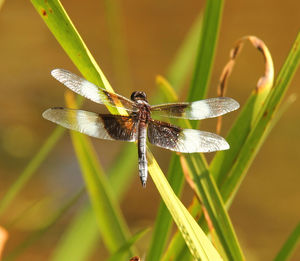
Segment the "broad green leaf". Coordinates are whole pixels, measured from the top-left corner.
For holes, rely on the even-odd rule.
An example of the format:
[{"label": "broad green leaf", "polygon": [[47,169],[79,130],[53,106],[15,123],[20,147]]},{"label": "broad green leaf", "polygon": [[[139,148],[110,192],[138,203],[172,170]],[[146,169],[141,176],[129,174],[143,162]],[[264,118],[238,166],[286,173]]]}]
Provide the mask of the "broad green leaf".
[{"label": "broad green leaf", "polygon": [[298,223],[296,227],[292,232],[284,244],[275,258],[274,261],[282,261],[289,260],[289,259],[292,255],[293,252],[299,243],[300,241],[300,223]]},{"label": "broad green leaf", "polygon": [[[165,247],[167,243],[167,239],[169,238],[171,227],[173,221],[171,216],[164,202],[161,202],[159,206],[154,227],[150,245],[147,256],[147,260],[151,261],[160,260],[162,254]],[[183,175],[178,155],[173,155],[171,160],[170,165],[168,172],[168,181],[174,192],[178,196],[180,195],[182,190],[183,186],[184,175]]]},{"label": "broad green leaf", "polygon": [[218,253],[197,223],[180,201],[175,194],[160,169],[152,154],[149,149],[147,149],[149,166],[149,171],[153,181],[155,184],[160,194],[171,214],[175,222],[191,252],[195,259],[196,260],[222,260]]},{"label": "broad green leaf", "polygon": [[[189,251],[186,251],[186,245],[184,240],[181,234],[177,231],[173,237],[168,247],[167,251],[166,251],[161,259],[161,261],[180,261],[185,260],[183,261],[193,260],[191,255]],[[191,204],[188,209],[189,213],[197,220],[197,216],[199,213],[199,208],[200,208],[198,200],[194,197],[194,198]],[[201,227],[206,234],[208,231],[207,227],[203,226],[205,227]]]},{"label": "broad green leaf", "polygon": [[0,202],[0,217],[6,209],[21,190],[27,183],[41,164],[45,159],[56,144],[57,142],[62,136],[65,131],[65,129],[61,127],[56,127],[55,129],[47,139],[35,156],[32,159],[17,179],[10,187],[3,197]]}]

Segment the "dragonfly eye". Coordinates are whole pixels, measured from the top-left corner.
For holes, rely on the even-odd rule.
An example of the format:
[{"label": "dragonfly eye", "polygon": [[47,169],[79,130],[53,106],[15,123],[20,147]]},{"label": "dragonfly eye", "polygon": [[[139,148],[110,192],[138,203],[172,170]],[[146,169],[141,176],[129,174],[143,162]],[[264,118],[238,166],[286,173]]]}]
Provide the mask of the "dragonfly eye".
[{"label": "dragonfly eye", "polygon": [[131,99],[132,101],[141,100],[145,100],[146,102],[146,93],[141,91],[136,91],[132,93],[131,95]]}]

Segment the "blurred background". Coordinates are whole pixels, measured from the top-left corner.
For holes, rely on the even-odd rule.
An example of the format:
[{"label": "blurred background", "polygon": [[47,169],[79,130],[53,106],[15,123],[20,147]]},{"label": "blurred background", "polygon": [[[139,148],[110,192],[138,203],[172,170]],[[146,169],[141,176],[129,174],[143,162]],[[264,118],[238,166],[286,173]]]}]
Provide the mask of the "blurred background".
[{"label": "blurred background", "polygon": [[[49,107],[64,106],[64,87],[50,76],[50,71],[55,68],[64,68],[79,73],[47,28],[29,1],[10,0],[5,2],[0,11],[0,93],[0,195],[1,198],[56,126],[41,117],[42,112]],[[62,3],[91,52],[102,69],[116,92],[128,97],[135,90],[144,90],[150,98],[156,91],[155,78],[157,74],[165,75],[181,43],[204,6],[204,1],[191,0],[187,1],[120,1],[121,11],[121,29],[126,57],[125,62],[119,63],[115,60],[114,49],[111,43],[113,37],[118,37],[109,30],[109,23],[105,1],[66,1]],[[299,115],[300,107],[298,99],[283,116],[266,141],[251,167],[230,209],[230,215],[243,249],[248,260],[269,260],[273,258],[300,218],[300,179],[299,166],[300,128]],[[209,97],[216,96],[216,89],[221,71],[228,59],[229,51],[237,39],[245,35],[256,35],[266,43],[273,57],[276,76],[279,71],[300,28],[299,24],[300,2],[291,0],[235,1],[225,2],[221,28],[210,88]],[[51,214],[83,184],[68,132],[66,133],[6,213],[0,225],[16,222],[6,249],[12,249],[29,232],[39,229],[41,222]],[[141,188],[136,167],[134,178],[129,183],[129,188],[121,202],[125,217],[133,231],[153,225],[159,201],[159,196],[150,178],[146,190]],[[261,55],[248,43],[239,57],[229,82],[228,96],[235,98],[242,106],[265,68]],[[48,257],[77,208],[78,204],[64,219],[24,254],[20,260],[40,260]],[[123,143],[92,139],[102,165],[106,169],[113,165],[115,158],[122,148]],[[166,172],[171,152],[152,148],[163,171]],[[286,98],[292,94],[299,94],[300,75],[298,71],[295,76],[288,91]],[[87,101],[84,105],[84,109],[104,113],[106,109]],[[223,137],[236,116],[236,112],[224,118]],[[201,125],[205,130],[214,131],[216,122],[211,119]],[[184,203],[189,204],[193,195],[189,188],[185,188]],[[16,217],[31,205],[23,221],[15,221]],[[180,95],[180,100],[185,99],[189,85],[188,79],[184,90]],[[104,251],[100,246],[94,256],[95,260],[103,255]],[[292,260],[300,260],[299,249]],[[79,204],[86,204],[84,198]],[[146,242],[143,247],[147,249]]]}]

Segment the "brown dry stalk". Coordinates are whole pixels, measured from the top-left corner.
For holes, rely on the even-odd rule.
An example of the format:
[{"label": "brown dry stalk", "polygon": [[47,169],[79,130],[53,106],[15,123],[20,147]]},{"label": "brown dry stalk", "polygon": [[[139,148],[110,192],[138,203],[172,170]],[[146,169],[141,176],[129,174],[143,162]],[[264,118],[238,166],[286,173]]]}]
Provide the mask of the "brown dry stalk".
[{"label": "brown dry stalk", "polygon": [[[237,56],[241,51],[244,44],[247,40],[257,49],[261,52],[264,58],[265,66],[265,71],[263,76],[259,78],[257,83],[256,90],[258,92],[265,88],[271,87],[273,85],[274,73],[274,68],[272,58],[270,52],[265,44],[262,40],[255,36],[244,36],[237,41],[234,46],[230,52],[230,58],[228,62],[225,66],[221,74],[218,87],[217,88],[217,93],[219,97],[224,97],[227,89],[227,83],[228,79],[231,74],[236,61]],[[222,122],[222,115],[218,119],[216,129],[216,133],[220,134]]]}]

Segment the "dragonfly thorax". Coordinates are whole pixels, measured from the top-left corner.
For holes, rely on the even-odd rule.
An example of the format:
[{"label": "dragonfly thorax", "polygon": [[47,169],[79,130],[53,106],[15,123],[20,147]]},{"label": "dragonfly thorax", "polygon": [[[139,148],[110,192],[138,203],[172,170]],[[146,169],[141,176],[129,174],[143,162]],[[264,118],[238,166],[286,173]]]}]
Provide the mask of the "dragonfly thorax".
[{"label": "dragonfly thorax", "polygon": [[148,103],[144,101],[139,100],[138,99],[137,104],[139,108],[138,117],[140,121],[141,122],[148,123],[151,118],[151,116],[150,107]]}]

